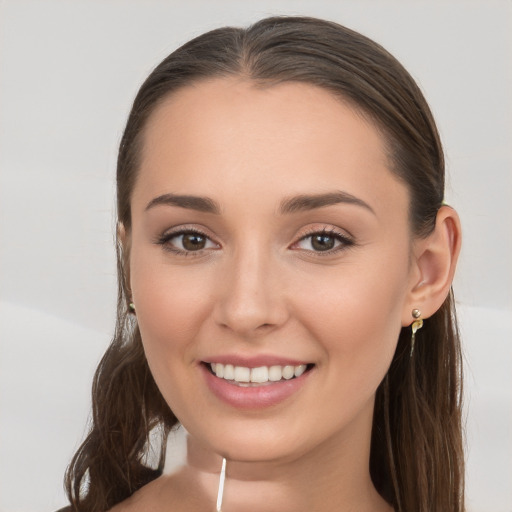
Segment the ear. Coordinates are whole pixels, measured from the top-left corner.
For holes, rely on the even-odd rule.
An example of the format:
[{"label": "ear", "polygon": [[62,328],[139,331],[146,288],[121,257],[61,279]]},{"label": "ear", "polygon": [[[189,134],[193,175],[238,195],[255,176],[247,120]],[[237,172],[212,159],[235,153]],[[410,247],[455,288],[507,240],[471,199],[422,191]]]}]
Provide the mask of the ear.
[{"label": "ear", "polygon": [[408,326],[414,321],[412,314],[412,309],[420,309],[422,319],[430,317],[440,308],[449,293],[453,279],[461,245],[461,229],[459,217],[454,209],[448,206],[442,206],[437,213],[435,230],[425,238],[420,238],[414,242],[412,267],[410,275],[411,279],[409,286],[408,297],[404,305],[404,310],[402,316],[402,326]]}]

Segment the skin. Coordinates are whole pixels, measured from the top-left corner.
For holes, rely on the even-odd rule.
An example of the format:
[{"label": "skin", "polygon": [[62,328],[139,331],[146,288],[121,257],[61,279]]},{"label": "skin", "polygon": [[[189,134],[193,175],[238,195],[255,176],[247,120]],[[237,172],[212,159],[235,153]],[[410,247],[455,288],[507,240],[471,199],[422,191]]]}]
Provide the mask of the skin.
[{"label": "skin", "polygon": [[[262,89],[242,78],[208,80],[183,89],[165,100],[152,115],[146,127],[140,171],[132,195],[132,229],[120,232],[129,260],[128,276],[148,363],[164,398],[190,434],[187,465],[177,473],[159,478],[113,510],[214,510],[222,455],[229,460],[223,511],[391,511],[374,489],[368,468],[375,391],[389,369],[401,327],[412,324],[411,309],[419,308],[426,319],[442,304],[450,286],[460,244],[458,217],[451,208],[441,207],[435,233],[418,241],[411,235],[408,217],[409,193],[392,172],[382,136],[358,111],[321,88],[290,82]],[[224,353],[249,355],[270,354],[315,364],[302,387],[282,403],[257,410],[236,408],[215,397],[205,384],[200,363]],[[344,202],[286,214],[279,207],[290,197],[338,192],[349,194],[367,205]],[[166,204],[147,205],[164,194],[207,196],[220,206],[217,214]],[[161,237],[180,228],[200,230],[208,239],[203,250],[185,255],[179,233],[160,244]],[[335,245],[331,251],[315,251],[310,234],[325,231]]]}]

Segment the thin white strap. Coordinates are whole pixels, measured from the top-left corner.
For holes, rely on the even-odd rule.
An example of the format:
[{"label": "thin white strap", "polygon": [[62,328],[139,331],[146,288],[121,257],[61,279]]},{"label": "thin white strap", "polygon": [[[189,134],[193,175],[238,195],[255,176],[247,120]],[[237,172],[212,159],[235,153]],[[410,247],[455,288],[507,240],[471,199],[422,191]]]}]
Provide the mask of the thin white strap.
[{"label": "thin white strap", "polygon": [[221,512],[221,508],[222,504],[224,488],[225,479],[226,467],[226,459],[224,458],[223,457],[219,483],[217,501],[216,508],[216,512]]}]

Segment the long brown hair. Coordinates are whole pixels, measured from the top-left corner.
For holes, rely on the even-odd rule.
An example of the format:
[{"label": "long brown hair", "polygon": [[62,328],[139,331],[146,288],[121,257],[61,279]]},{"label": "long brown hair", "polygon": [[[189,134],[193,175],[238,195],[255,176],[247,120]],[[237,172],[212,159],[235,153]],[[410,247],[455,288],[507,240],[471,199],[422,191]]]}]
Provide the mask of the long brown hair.
[{"label": "long brown hair", "polygon": [[[167,57],[148,77],[137,94],[120,145],[117,172],[117,208],[119,221],[127,231],[131,226],[130,200],[138,170],[144,128],[150,115],[166,97],[181,88],[204,79],[228,76],[243,76],[255,83],[268,86],[280,82],[302,82],[321,87],[348,101],[376,124],[386,142],[392,170],[408,187],[410,194],[410,223],[413,236],[426,236],[433,230],[444,192],[444,159],[439,135],[429,108],[418,86],[398,61],[379,45],[358,33],[332,22],[302,17],[275,17],[262,20],[246,29],[228,27],[211,31],[190,41]],[[461,421],[461,353],[452,292],[441,307],[418,333],[414,355],[410,358],[410,329],[403,327],[389,372],[377,390],[371,443],[370,472],[377,490],[399,512],[462,512],[464,508],[464,475]],[[118,240],[118,298],[117,321],[114,337],[95,374],[92,396],[92,424],[89,434],[73,458],[66,475],[66,488],[73,509],[82,512],[105,511],[162,473],[165,460],[165,445],[169,431],[178,421],[162,397],[149,371],[136,322],[128,312],[129,290],[126,284],[122,249]],[[150,432],[157,433],[157,460],[153,466],[147,458],[151,447]]]}]

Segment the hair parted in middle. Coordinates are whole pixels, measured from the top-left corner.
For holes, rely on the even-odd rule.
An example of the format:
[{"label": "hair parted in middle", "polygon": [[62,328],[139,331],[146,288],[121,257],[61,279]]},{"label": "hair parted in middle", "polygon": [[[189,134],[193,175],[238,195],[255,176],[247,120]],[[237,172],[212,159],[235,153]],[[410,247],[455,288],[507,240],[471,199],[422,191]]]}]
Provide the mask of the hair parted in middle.
[{"label": "hair parted in middle", "polygon": [[[118,223],[129,233],[131,226],[131,197],[137,178],[144,141],[144,130],[152,114],[168,96],[199,81],[222,77],[237,76],[253,82],[255,87],[270,87],[281,82],[299,82],[323,88],[353,107],[376,126],[385,141],[390,170],[406,185],[410,195],[410,236],[423,237],[432,232],[444,192],[444,157],[438,132],[432,114],[418,86],[401,64],[381,46],[364,36],[333,22],[304,17],[273,17],[259,21],[246,29],[227,27],[208,32],[183,45],[162,61],[143,83],[134,101],[120,145],[117,170],[117,203]],[[410,357],[411,329],[403,327],[389,372],[376,392],[370,460],[371,475],[378,492],[399,512],[462,511],[464,474],[461,423],[461,355],[452,293],[439,311],[427,320],[418,335],[414,355]],[[130,294],[128,272],[129,249],[118,240],[118,299],[117,322],[113,340],[97,369],[94,381],[92,426],[86,439],[75,455],[66,475],[66,486],[69,498],[76,511],[89,512],[111,508],[163,472],[167,434],[178,422],[157,388],[147,364],[135,316],[129,313]],[[151,431],[159,428],[160,435],[156,468],[147,464]]]}]

